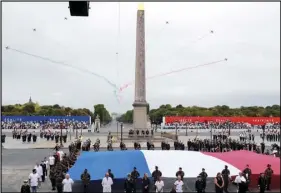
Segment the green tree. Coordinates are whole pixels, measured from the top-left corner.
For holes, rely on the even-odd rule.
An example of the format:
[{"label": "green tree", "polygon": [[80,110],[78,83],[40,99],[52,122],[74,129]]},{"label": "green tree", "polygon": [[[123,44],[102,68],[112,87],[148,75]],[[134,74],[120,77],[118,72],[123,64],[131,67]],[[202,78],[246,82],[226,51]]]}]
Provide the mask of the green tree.
[{"label": "green tree", "polygon": [[[227,116],[232,117],[230,116],[253,117],[257,117],[261,116],[268,117],[272,116],[273,117],[280,117],[280,105],[274,105],[265,107],[259,106],[252,106],[246,107],[242,106],[239,108],[231,108],[226,105],[211,107],[210,108],[194,106],[186,107],[180,104],[174,107],[169,104],[164,104],[166,105],[162,105],[157,109],[153,109],[149,110],[149,117],[152,122],[160,122],[163,116]],[[117,119],[124,122],[133,123],[133,112],[134,111],[130,110]]]}]

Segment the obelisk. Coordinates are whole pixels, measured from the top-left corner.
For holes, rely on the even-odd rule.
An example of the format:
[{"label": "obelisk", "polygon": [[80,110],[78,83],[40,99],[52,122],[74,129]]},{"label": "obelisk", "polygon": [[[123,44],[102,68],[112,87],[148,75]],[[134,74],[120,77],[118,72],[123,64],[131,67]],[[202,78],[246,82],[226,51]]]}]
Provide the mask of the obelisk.
[{"label": "obelisk", "polygon": [[144,5],[143,3],[139,3],[137,13],[137,17],[136,38],[136,47],[135,80],[135,97],[133,105],[134,109],[133,113],[134,129],[142,130],[147,128],[147,110],[146,93],[146,89],[145,62],[145,18]]}]

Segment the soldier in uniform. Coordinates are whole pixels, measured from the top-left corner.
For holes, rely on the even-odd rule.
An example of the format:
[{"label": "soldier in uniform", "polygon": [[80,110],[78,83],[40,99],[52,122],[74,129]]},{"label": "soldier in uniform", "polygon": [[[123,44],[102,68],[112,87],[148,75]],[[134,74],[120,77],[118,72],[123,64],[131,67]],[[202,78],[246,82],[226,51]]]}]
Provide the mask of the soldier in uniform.
[{"label": "soldier in uniform", "polygon": [[269,165],[268,163],[267,168],[265,171],[266,183],[267,181],[266,186],[266,188],[269,192],[271,183],[272,176],[274,172],[273,171],[270,164]]},{"label": "soldier in uniform", "polygon": [[230,177],[230,172],[227,165],[225,165],[225,169],[223,169],[221,174],[222,174],[223,179],[224,183],[223,182],[224,186],[223,189],[225,193],[228,193],[228,187],[230,178],[229,175]]},{"label": "soldier in uniform", "polygon": [[49,176],[51,182],[52,188],[52,190],[55,190],[56,186],[56,174],[55,167],[51,167],[50,169]]},{"label": "soldier in uniform", "polygon": [[258,179],[258,183],[259,191],[260,193],[264,193],[266,188],[267,180],[264,174],[265,173],[261,173]]},{"label": "soldier in uniform", "polygon": [[84,188],[84,193],[87,193],[88,191],[88,187],[90,183],[91,177],[86,168],[82,174],[81,173],[81,178]]},{"label": "soldier in uniform", "polygon": [[63,175],[62,171],[57,171],[55,178],[56,176],[56,183],[57,193],[62,193],[63,191],[63,186],[62,182],[64,178],[64,173]]},{"label": "soldier in uniform", "polygon": [[246,180],[246,189],[248,192],[249,185],[251,181],[250,182],[252,173],[251,169],[250,169],[248,164],[247,164],[245,169],[243,170],[243,174]]},{"label": "soldier in uniform", "polygon": [[140,176],[139,172],[138,172],[136,167],[134,167],[133,171],[131,173],[131,177],[133,181],[133,193],[136,193],[136,188],[137,180]]},{"label": "soldier in uniform", "polygon": [[205,192],[206,187],[206,183],[208,175],[205,171],[204,167],[203,169],[202,167],[202,172],[198,175],[200,176],[203,183],[203,190],[201,191]]},{"label": "soldier in uniform", "polygon": [[134,178],[133,180],[130,173],[129,175],[128,173],[127,178],[124,183],[124,192],[127,193],[131,193],[135,191],[135,187]]},{"label": "soldier in uniform", "polygon": [[114,180],[114,175],[111,170],[112,169],[108,169],[108,170],[109,177],[113,178],[111,179]]},{"label": "soldier in uniform", "polygon": [[161,172],[158,168],[158,166],[155,166],[155,170],[153,171],[152,176],[154,180],[154,185],[160,175],[160,177],[162,177],[162,173]]},{"label": "soldier in uniform", "polygon": [[195,189],[197,193],[204,193],[205,192],[204,183],[200,174],[197,178],[197,179],[195,183]]}]

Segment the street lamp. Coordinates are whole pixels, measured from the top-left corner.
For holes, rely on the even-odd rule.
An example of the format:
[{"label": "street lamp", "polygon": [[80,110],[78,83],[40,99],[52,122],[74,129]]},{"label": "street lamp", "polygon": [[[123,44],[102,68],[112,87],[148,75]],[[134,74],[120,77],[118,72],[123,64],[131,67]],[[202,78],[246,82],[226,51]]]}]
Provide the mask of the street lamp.
[{"label": "street lamp", "polygon": [[121,142],[123,142],[123,123],[121,121],[120,125],[121,129]]},{"label": "street lamp", "polygon": [[186,129],[186,137],[188,135],[187,128],[187,123],[185,123]]},{"label": "street lamp", "polygon": [[60,121],[60,127],[61,131],[60,138],[60,146],[63,147],[62,138],[62,133],[63,125],[63,121]]},{"label": "street lamp", "polygon": [[177,122],[175,127],[176,131],[176,142],[178,139],[178,135]]},{"label": "street lamp", "polygon": [[118,127],[118,120],[117,123],[117,140],[119,138]]},{"label": "street lamp", "polygon": [[77,123],[75,123],[76,136],[77,140],[78,138],[78,130]]}]

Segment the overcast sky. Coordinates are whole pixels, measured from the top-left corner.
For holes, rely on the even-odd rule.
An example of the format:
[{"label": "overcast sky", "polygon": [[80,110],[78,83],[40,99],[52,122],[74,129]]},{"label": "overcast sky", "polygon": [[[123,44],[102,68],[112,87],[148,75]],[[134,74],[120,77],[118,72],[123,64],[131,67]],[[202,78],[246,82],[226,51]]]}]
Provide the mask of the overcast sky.
[{"label": "overcast sky", "polygon": [[[264,105],[280,104],[280,3],[170,3],[145,3],[146,25],[146,77],[175,70],[212,62],[228,58],[228,61],[147,80],[147,100],[152,108],[165,104],[191,106],[196,105],[208,107],[218,105],[228,105],[234,107],[254,105]],[[136,21],[137,3],[120,3],[120,20],[119,19],[118,3],[99,3],[91,2],[90,16],[86,18],[78,17],[70,17],[68,3],[33,3],[3,2],[3,45],[15,49],[87,70],[105,77],[119,87],[134,80],[136,33]],[[103,103],[112,112],[123,112],[131,108],[134,100],[134,84],[120,93],[122,98],[119,104],[114,94],[114,87],[102,79],[78,70],[10,50],[3,49],[3,104],[26,103],[31,95],[33,100],[43,105],[48,104],[58,104],[78,108],[82,107],[91,108],[94,104]],[[214,30],[214,34],[210,34],[210,30]],[[120,33],[118,25],[120,21]]]}]

